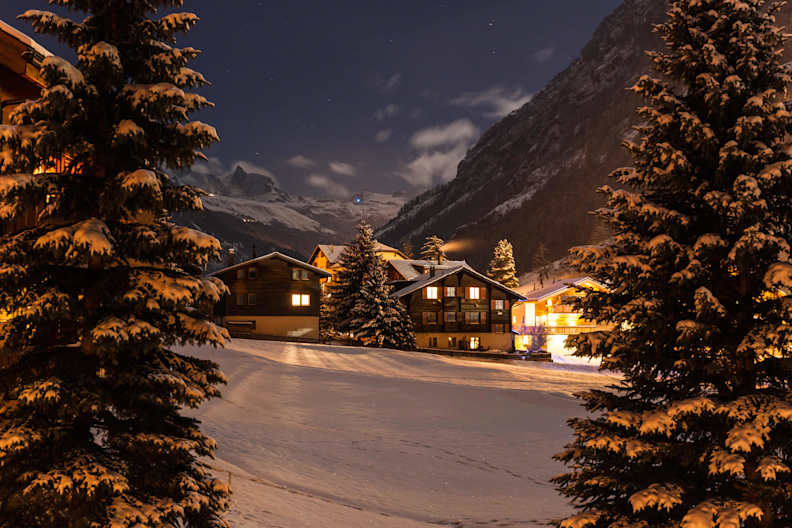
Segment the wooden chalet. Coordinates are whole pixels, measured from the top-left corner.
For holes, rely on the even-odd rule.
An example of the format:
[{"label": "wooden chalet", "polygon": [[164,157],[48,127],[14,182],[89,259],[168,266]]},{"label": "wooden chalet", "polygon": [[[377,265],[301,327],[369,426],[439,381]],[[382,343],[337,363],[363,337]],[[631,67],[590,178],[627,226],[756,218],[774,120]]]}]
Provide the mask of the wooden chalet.
[{"label": "wooden chalet", "polygon": [[[347,246],[345,245],[337,245],[322,244],[317,245],[308,261],[309,264],[318,268],[328,271],[332,276],[322,281],[322,284],[333,280],[341,268],[340,259]],[[385,261],[408,259],[402,251],[382,243],[375,241],[375,252]]]},{"label": "wooden chalet", "polygon": [[40,74],[40,66],[42,59],[52,54],[27,36],[0,20],[0,123],[7,124],[10,115],[14,107],[26,100],[37,99],[44,84]]},{"label": "wooden chalet", "polygon": [[568,362],[573,361],[583,361],[571,356],[572,350],[566,348],[565,343],[567,336],[575,334],[603,330],[604,328],[591,321],[584,319],[581,313],[574,308],[574,304],[578,298],[584,294],[579,287],[603,290],[605,286],[589,277],[575,277],[552,282],[541,288],[520,287],[516,288],[524,297],[523,301],[515,304],[512,310],[514,328],[519,334],[515,344],[518,350],[530,350],[535,335],[543,335],[546,342],[544,347],[551,355],[554,361]]},{"label": "wooden chalet", "polygon": [[413,320],[418,348],[429,348],[469,350],[493,350],[510,351],[514,349],[511,309],[515,302],[524,300],[524,296],[478,272],[463,261],[445,261],[438,263],[434,261],[401,259],[388,261],[388,272],[395,290],[393,295],[405,304]]},{"label": "wooden chalet", "polygon": [[319,321],[321,290],[320,281],[330,276],[329,272],[278,252],[270,254],[227,267],[211,274],[222,280],[232,292],[218,304],[215,310],[221,324],[227,328],[233,337],[284,339],[313,342],[319,340]]}]

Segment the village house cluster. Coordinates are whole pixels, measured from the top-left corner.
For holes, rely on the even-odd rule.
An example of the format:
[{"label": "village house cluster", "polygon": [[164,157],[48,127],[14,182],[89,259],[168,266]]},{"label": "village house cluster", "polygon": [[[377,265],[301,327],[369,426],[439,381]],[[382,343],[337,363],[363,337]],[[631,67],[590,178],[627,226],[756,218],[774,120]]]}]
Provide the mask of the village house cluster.
[{"label": "village house cluster", "polygon": [[[447,260],[439,261],[409,259],[401,250],[376,242],[377,254],[386,264],[393,295],[405,305],[415,327],[417,347],[426,349],[481,351],[530,351],[540,349],[559,359],[570,355],[564,344],[568,335],[600,329],[573,309],[573,297],[580,294],[576,287],[601,288],[595,281],[585,277],[571,278],[545,285],[539,289],[523,286],[511,289],[491,279],[464,261]],[[341,258],[346,246],[319,244],[307,262],[276,252],[243,262],[231,262],[213,275],[223,280],[231,292],[216,308],[216,316],[233,336],[315,342],[319,340],[320,310],[324,290],[339,272]],[[27,36],[0,21],[0,124],[6,124],[15,105],[39,97],[43,84],[40,71],[40,61],[50,53]]]},{"label": "village house cluster", "polygon": [[[404,303],[413,321],[418,348],[425,349],[481,351],[527,351],[539,349],[549,352],[555,360],[568,358],[571,353],[564,345],[568,335],[601,329],[595,324],[586,320],[574,308],[574,297],[581,294],[577,287],[603,288],[591,278],[571,278],[547,284],[536,290],[529,285],[510,289],[482,274],[464,261],[446,260],[440,261],[410,259],[398,249],[376,242],[376,252],[386,265],[394,296]],[[276,252],[240,263],[232,263],[213,274],[228,284],[231,293],[220,306],[217,313],[221,321],[235,337],[318,341],[320,306],[323,290],[339,272],[341,256],[347,246],[339,245],[317,245],[307,263]]]}]

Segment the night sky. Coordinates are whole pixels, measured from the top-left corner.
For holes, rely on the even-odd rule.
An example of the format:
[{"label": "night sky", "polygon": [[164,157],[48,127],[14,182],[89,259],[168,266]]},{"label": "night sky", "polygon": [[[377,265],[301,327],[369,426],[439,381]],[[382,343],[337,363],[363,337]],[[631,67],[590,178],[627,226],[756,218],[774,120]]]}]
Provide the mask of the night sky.
[{"label": "night sky", "polygon": [[[272,174],[288,192],[346,198],[361,191],[414,192],[454,177],[456,165],[484,130],[508,112],[520,106],[577,57],[599,23],[621,0],[464,0],[432,1],[326,0],[197,0],[185,2],[183,10],[196,12],[203,21],[178,44],[202,49],[204,53],[192,66],[214,83],[201,91],[217,105],[195,117],[216,126],[222,141],[207,152],[212,162],[196,169],[220,174],[240,163],[245,169]],[[0,19],[30,35],[30,25],[14,18],[25,9],[49,9],[45,0],[2,0]],[[71,55],[49,37],[33,36],[56,54]]]}]

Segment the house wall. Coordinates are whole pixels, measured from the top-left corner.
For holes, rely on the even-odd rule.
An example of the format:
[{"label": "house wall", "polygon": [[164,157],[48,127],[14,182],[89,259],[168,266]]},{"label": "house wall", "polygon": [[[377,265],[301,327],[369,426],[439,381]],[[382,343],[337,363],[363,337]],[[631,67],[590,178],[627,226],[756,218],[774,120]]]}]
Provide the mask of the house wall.
[{"label": "house wall", "polygon": [[[275,257],[269,259],[251,263],[216,275],[229,287],[231,293],[225,297],[218,306],[217,313],[232,334],[242,335],[248,333],[261,336],[305,337],[311,339],[318,339],[318,320],[320,308],[320,291],[319,274]],[[292,298],[293,294],[309,296],[309,306],[292,306]],[[308,280],[292,280],[292,272],[294,268],[308,272]],[[239,325],[227,325],[235,321],[255,321],[255,327],[250,331]],[[255,304],[249,304],[249,294],[255,294]],[[238,304],[238,295],[244,296],[244,304]],[[254,267],[256,271],[255,278],[250,278],[250,271]]]},{"label": "house wall", "polygon": [[223,324],[229,331],[232,337],[279,337],[301,339],[315,341],[319,340],[319,316],[246,316],[236,315],[223,317]]},{"label": "house wall", "polygon": [[[480,342],[479,349],[509,351],[513,349],[513,335],[488,332],[473,332],[420,332],[416,333],[416,343],[419,348],[433,348],[455,350],[468,350],[471,337],[478,337]],[[432,337],[436,339],[436,345],[431,341]],[[456,340],[452,343],[450,340]]]},{"label": "house wall", "polygon": [[28,61],[23,55],[30,50],[28,46],[3,31],[0,31],[0,101],[2,109],[0,116],[0,122],[7,123],[13,106],[6,103],[38,98],[43,84],[38,67]]}]

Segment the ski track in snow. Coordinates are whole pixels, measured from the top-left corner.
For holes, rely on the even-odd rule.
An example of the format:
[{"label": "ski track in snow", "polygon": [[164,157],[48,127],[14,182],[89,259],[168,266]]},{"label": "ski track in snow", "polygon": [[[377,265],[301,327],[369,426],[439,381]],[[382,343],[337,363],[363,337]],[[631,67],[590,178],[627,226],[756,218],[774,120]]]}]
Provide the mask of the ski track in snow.
[{"label": "ski track in snow", "polygon": [[203,421],[203,430],[218,441],[217,458],[210,463],[221,477],[230,478],[234,494],[228,519],[235,528],[279,527],[283,528],[430,527],[538,527],[571,511],[548,480],[564,468],[550,458],[572,437],[565,420],[584,412],[571,394],[618,381],[591,369],[529,363],[505,364],[385,350],[244,340],[233,340],[226,349],[184,347],[181,351],[218,362],[229,380],[222,399],[210,401],[194,414]]}]

